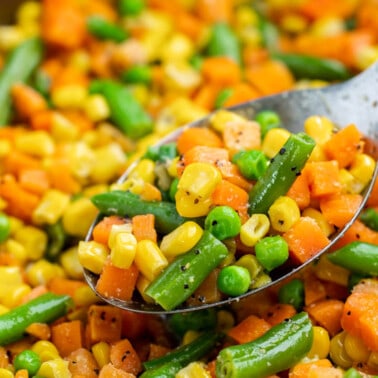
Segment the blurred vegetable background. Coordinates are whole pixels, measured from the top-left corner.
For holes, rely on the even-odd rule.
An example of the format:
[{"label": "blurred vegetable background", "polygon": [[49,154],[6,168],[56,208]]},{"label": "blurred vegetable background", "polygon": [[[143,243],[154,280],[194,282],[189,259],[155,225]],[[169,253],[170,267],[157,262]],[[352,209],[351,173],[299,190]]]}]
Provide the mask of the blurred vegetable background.
[{"label": "blurred vegetable background", "polygon": [[[130,313],[102,304],[82,279],[82,268],[77,257],[77,245],[85,236],[98,211],[91,201],[92,196],[108,191],[112,184],[129,165],[147,152],[148,147],[163,135],[218,108],[291,89],[324,85],[346,79],[364,69],[378,59],[378,4],[376,0],[273,0],[261,1],[225,0],[61,0],[25,1],[13,12],[19,1],[0,1],[1,16],[11,21],[0,26],[0,311],[0,371],[0,377],[134,377],[146,370],[142,376],[215,377],[215,358],[219,349],[229,345],[250,342],[287,318],[305,309],[312,323],[313,340],[310,350],[293,339],[292,350],[299,350],[298,359],[275,371],[283,377],[360,377],[362,373],[378,375],[377,283],[370,270],[353,272],[324,259],[287,285],[236,305],[231,309],[221,309],[170,318],[166,323],[153,316]],[[356,222],[339,243],[339,247],[356,240],[378,245],[377,220],[378,188],[376,184],[364,216]],[[130,191],[158,200],[162,194],[146,183],[158,174],[148,162],[137,171]],[[164,355],[179,345],[184,349],[184,359],[167,357],[171,364],[149,365],[145,362]],[[40,304],[32,301],[39,297],[51,317],[28,323],[26,305],[38,314]],[[206,344],[194,340],[206,329]],[[10,326],[7,319],[21,315],[19,323]],[[299,314],[305,330],[309,324],[304,315]],[[217,334],[220,330],[227,333],[225,340]],[[72,299],[74,305],[68,306],[67,295]],[[259,377],[273,373],[264,370]],[[206,355],[205,363],[198,361]]]}]

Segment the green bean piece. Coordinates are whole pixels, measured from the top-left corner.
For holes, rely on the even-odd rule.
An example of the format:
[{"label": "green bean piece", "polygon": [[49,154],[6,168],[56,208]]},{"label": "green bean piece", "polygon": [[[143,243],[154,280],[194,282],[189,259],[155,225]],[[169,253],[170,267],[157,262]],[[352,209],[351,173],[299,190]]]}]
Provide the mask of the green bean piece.
[{"label": "green bean piece", "polygon": [[262,151],[256,150],[250,150],[246,151],[240,151],[233,156],[232,161],[238,166],[239,170],[244,177],[250,180],[258,180],[265,172],[268,166],[268,159]]},{"label": "green bean piece", "polygon": [[289,53],[275,52],[271,54],[272,58],[283,62],[288,67],[295,77],[297,79],[307,79],[331,81],[340,81],[345,80],[351,77],[351,74],[344,64],[336,60],[294,53]]},{"label": "green bean piece", "polygon": [[36,322],[43,323],[49,323],[66,314],[73,304],[71,297],[66,295],[59,295],[48,292],[26,303],[14,308],[8,312],[0,316],[0,345],[6,345],[20,339],[24,336],[25,329],[31,324]]},{"label": "green bean piece", "polygon": [[178,188],[179,179],[177,178],[176,178],[172,180],[169,190],[169,199],[173,202],[175,202],[175,196],[177,192]]},{"label": "green bean piece", "polygon": [[146,7],[145,0],[118,0],[118,10],[121,16],[135,16],[140,14],[145,8]]},{"label": "green bean piece", "polygon": [[11,113],[11,103],[10,90],[13,84],[17,82],[26,82],[40,63],[43,55],[43,48],[41,40],[35,37],[26,40],[19,45],[14,49],[11,52],[7,57],[4,65],[0,73],[0,127],[5,125],[8,123]]},{"label": "green bean piece", "polygon": [[255,251],[256,257],[259,263],[263,266],[265,270],[270,271],[285,263],[289,256],[289,248],[287,243],[283,237],[279,235],[275,235],[273,236],[268,236],[261,239],[256,243],[255,247]]},{"label": "green bean piece", "polygon": [[277,26],[268,20],[260,14],[259,21],[259,29],[261,33],[262,40],[262,44],[268,51],[273,52],[278,50],[279,46],[279,37],[280,39],[279,32]]},{"label": "green bean piece", "polygon": [[117,215],[126,217],[132,217],[136,215],[151,214],[155,215],[155,227],[159,233],[166,234],[172,231],[185,222],[187,219],[179,215],[176,209],[175,204],[167,201],[146,201],[141,199],[140,196],[128,191],[123,191],[118,190],[114,191],[108,192],[98,194],[92,197],[92,201],[102,214],[107,215]]},{"label": "green bean piece", "polygon": [[91,93],[99,93],[104,96],[109,106],[112,120],[116,126],[132,139],[138,139],[152,132],[153,126],[152,118],[143,108],[128,89],[128,88],[121,84],[110,80],[98,80],[91,83],[90,90]]},{"label": "green bean piece", "polygon": [[144,293],[150,297],[163,308],[168,311],[174,309],[188,299],[206,278],[220,263],[228,254],[228,250],[224,244],[212,235],[209,231],[205,230],[201,238],[195,246],[187,252],[179,256],[169,264],[147,288]]},{"label": "green bean piece", "polygon": [[255,120],[259,123],[261,132],[261,139],[263,140],[265,137],[268,131],[274,128],[277,128],[281,126],[281,120],[279,116],[276,112],[269,110],[265,110],[258,112],[255,117]]},{"label": "green bean piece", "polygon": [[[191,342],[187,344],[181,346],[173,350],[162,357],[150,360],[143,363],[144,368],[148,371],[155,369],[162,365],[174,363],[179,363],[183,367],[191,362],[196,361],[204,357],[208,353],[212,351],[220,340],[222,339],[223,335],[220,333],[212,331],[206,331],[198,337]],[[144,378],[146,377],[143,374],[142,376]]]},{"label": "green bean piece", "polygon": [[268,330],[264,335],[253,341],[248,343],[227,347],[221,350],[216,360],[216,374],[217,378],[262,378],[286,370],[302,359],[310,349],[312,345],[313,335],[312,323],[307,313],[301,312]]},{"label": "green bean piece", "polygon": [[140,375],[140,378],[175,378],[175,377],[177,373],[182,367],[182,366],[179,362],[175,361],[171,361],[164,364],[158,366],[158,367],[148,370],[144,372]]},{"label": "green bean piece", "polygon": [[106,40],[110,40],[118,43],[122,42],[127,39],[128,35],[126,31],[120,26],[111,22],[100,16],[94,15],[87,18],[87,28],[90,34],[94,36],[99,39]]},{"label": "green bean piece", "polygon": [[207,52],[209,56],[224,56],[228,57],[232,59],[239,64],[241,63],[241,54],[239,42],[237,37],[231,27],[225,23],[219,22],[212,25],[210,32],[210,36],[209,41],[207,47]]},{"label": "green bean piece", "polygon": [[221,90],[220,90],[216,97],[214,105],[215,109],[218,109],[224,107],[225,102],[230,98],[234,91],[232,88],[225,88]]},{"label": "green bean piece", "polygon": [[279,303],[288,304],[293,305],[298,312],[303,308],[304,302],[304,296],[305,292],[304,288],[304,284],[302,280],[295,278],[281,286],[278,293],[278,297]]},{"label": "green bean piece", "polygon": [[143,84],[147,85],[151,83],[152,76],[151,67],[147,65],[134,65],[121,74],[121,79],[127,83],[138,84]]},{"label": "green bean piece", "polygon": [[46,258],[50,260],[56,260],[60,254],[64,247],[67,237],[65,230],[61,221],[58,221],[57,223],[50,225],[45,226],[45,230],[48,236],[48,243],[47,248],[45,254]]},{"label": "green bean piece", "polygon": [[228,238],[234,237],[239,234],[241,226],[241,221],[239,216],[237,212],[232,208],[228,206],[216,206],[209,212],[205,219],[205,229],[211,232],[216,238],[220,240],[224,240]]},{"label": "green bean piece", "polygon": [[362,375],[354,368],[350,368],[344,373],[343,378],[362,378]]},{"label": "green bean piece", "polygon": [[266,213],[275,200],[280,196],[285,195],[301,171],[308,159],[316,143],[311,137],[303,132],[295,134],[291,134],[285,144],[271,161],[265,172],[256,183],[249,194],[249,208],[248,210],[250,214],[257,213]]},{"label": "green bean piece", "polygon": [[327,255],[328,259],[333,263],[341,266],[355,273],[365,274],[374,276],[378,276],[378,245],[366,242],[354,241]]},{"label": "green bean piece", "polygon": [[11,224],[9,218],[6,214],[2,213],[0,213],[0,243],[6,241],[10,234],[11,226]]},{"label": "green bean piece", "polygon": [[40,367],[42,362],[40,356],[35,352],[31,350],[26,349],[17,354],[13,361],[13,364],[16,371],[23,369],[27,370],[30,377],[35,375],[38,371]]},{"label": "green bean piece", "polygon": [[356,285],[363,279],[371,277],[370,275],[357,273],[351,272],[348,277],[348,283],[347,285],[349,293],[350,291],[351,293],[353,289],[355,285]]},{"label": "green bean piece", "polygon": [[251,284],[251,277],[248,269],[244,267],[235,265],[228,265],[220,270],[217,279],[217,286],[220,291],[225,294],[231,296],[238,296],[243,294],[247,292]]},{"label": "green bean piece", "polygon": [[363,210],[361,214],[360,215],[360,219],[366,226],[375,231],[378,231],[378,211],[374,208],[368,208],[364,210]]}]

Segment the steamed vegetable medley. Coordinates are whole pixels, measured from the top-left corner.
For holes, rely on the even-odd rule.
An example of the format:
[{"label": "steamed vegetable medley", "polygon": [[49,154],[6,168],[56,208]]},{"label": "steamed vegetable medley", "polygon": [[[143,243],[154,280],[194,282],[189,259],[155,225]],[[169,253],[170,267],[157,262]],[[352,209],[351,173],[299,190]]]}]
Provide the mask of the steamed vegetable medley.
[{"label": "steamed vegetable medley", "polygon": [[[378,373],[377,307],[378,183],[374,187],[363,213],[327,255],[279,285],[226,306],[160,317],[115,308],[96,296],[83,278],[83,265],[99,276],[97,289],[104,297],[137,298],[165,309],[199,305],[233,297],[266,284],[275,274],[297,266],[319,250],[351,217],[376,161],[369,158],[367,145],[354,124],[337,131],[331,121],[315,115],[305,122],[303,133],[290,135],[269,108],[250,121],[225,110],[213,114],[207,127],[187,129],[176,142],[149,148],[165,134],[214,110],[286,90],[324,85],[344,80],[370,66],[378,57],[378,8],[376,0],[302,0],[298,1],[188,0],[26,0],[16,11],[13,24],[0,25],[0,378],[126,378],[145,377],[209,378],[232,377],[274,378],[375,377]],[[89,242],[81,242],[99,211],[103,214]],[[112,184],[134,161],[139,161],[123,183]]]}]

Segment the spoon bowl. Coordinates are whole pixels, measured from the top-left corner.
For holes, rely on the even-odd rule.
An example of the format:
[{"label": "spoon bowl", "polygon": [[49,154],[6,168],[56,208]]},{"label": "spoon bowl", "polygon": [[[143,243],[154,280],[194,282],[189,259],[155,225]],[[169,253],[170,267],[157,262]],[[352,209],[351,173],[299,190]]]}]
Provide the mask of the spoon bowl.
[{"label": "spoon bowl", "polygon": [[[271,96],[264,97],[232,107],[227,109],[248,119],[253,119],[260,110],[272,110],[279,114],[283,126],[294,134],[303,131],[303,123],[309,116],[318,115],[327,117],[336,125],[341,128],[354,122],[364,136],[365,152],[378,161],[378,63],[375,63],[365,71],[345,82],[320,88],[290,91]],[[156,304],[146,303],[140,296],[128,301],[105,297],[97,293],[107,303],[130,311],[159,314],[186,312],[218,306],[224,306],[260,292],[284,280],[303,269],[331,248],[345,233],[359,215],[369,196],[378,175],[378,163],[370,182],[364,190],[362,203],[352,219],[341,229],[331,236],[329,244],[301,265],[295,266],[281,267],[271,273],[271,282],[263,286],[250,290],[244,294],[236,297],[229,297],[217,302],[188,307],[184,305],[168,311]],[[209,120],[210,115],[204,118],[179,128],[161,140],[156,147],[176,140],[184,128],[206,126]],[[92,289],[96,292],[96,284],[99,276],[84,268],[84,277]],[[92,240],[93,228],[101,218],[100,214],[92,225],[87,235],[86,241]],[[124,182],[135,165],[134,163],[119,179],[118,183]]]}]

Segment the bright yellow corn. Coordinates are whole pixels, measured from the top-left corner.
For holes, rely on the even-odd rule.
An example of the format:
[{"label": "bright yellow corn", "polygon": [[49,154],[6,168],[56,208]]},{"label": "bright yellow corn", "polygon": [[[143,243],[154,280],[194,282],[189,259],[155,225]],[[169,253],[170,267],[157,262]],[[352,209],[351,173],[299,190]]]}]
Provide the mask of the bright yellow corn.
[{"label": "bright yellow corn", "polygon": [[347,333],[343,331],[332,337],[330,344],[330,356],[333,362],[338,366],[342,368],[347,369],[352,366],[353,362],[353,361],[346,352],[344,347],[344,343],[346,334]]},{"label": "bright yellow corn", "polygon": [[269,158],[273,158],[279,151],[284,144],[290,136],[290,132],[288,130],[281,128],[273,128],[268,131],[265,136],[262,142],[261,149],[264,154]]},{"label": "bright yellow corn", "polygon": [[22,28],[21,27],[12,25],[13,26],[7,25],[1,25],[0,28],[0,51],[8,51],[12,49],[21,43],[25,38],[25,34]]},{"label": "bright yellow corn", "polygon": [[274,230],[281,232],[286,232],[299,220],[300,216],[300,210],[296,202],[291,198],[287,196],[281,196],[276,199],[270,207],[268,213],[271,225]]},{"label": "bright yellow corn", "polygon": [[193,101],[187,97],[181,96],[171,102],[167,109],[168,114],[168,118],[174,118],[176,127],[185,124],[189,123],[196,120],[204,117],[208,112],[202,107],[198,105]]},{"label": "bright yellow corn", "polygon": [[217,329],[221,331],[222,332],[226,332],[235,325],[235,320],[234,316],[231,311],[224,310],[220,310],[218,311],[217,312]]},{"label": "bright yellow corn", "polygon": [[78,257],[81,264],[85,268],[96,274],[100,274],[103,266],[108,256],[109,252],[108,248],[102,244],[98,243],[94,241],[80,241],[78,245]]},{"label": "bright yellow corn", "polygon": [[92,346],[91,350],[96,361],[99,367],[102,368],[102,367],[110,362],[110,345],[107,343],[103,341],[97,343]]},{"label": "bright yellow corn", "polygon": [[186,345],[192,342],[200,336],[200,332],[198,331],[193,330],[189,330],[187,331],[186,331],[182,338],[181,343],[182,345]]},{"label": "bright yellow corn", "polygon": [[146,182],[153,184],[156,176],[155,175],[155,163],[153,160],[147,159],[142,159],[132,170],[128,176],[129,178],[140,179]]},{"label": "bright yellow corn", "polygon": [[360,188],[361,186],[357,181],[353,175],[346,169],[344,168],[339,170],[339,180],[341,184],[342,188],[344,192],[356,194]]},{"label": "bright yellow corn", "polygon": [[191,362],[185,367],[181,369],[176,373],[175,378],[211,378],[211,375],[207,369],[206,371],[205,364],[201,362]]},{"label": "bright yellow corn", "polygon": [[89,53],[83,49],[77,49],[72,52],[69,57],[68,64],[79,71],[86,73],[91,67],[91,58]]},{"label": "bright yellow corn", "polygon": [[8,292],[6,296],[5,295],[2,302],[2,304],[9,308],[13,308],[21,304],[22,300],[25,296],[31,292],[31,288],[29,285],[25,284],[20,284],[22,285],[15,286],[10,290],[8,290]]},{"label": "bright yellow corn", "polygon": [[161,51],[160,56],[163,62],[171,61],[184,61],[189,59],[193,55],[194,51],[194,46],[193,42],[187,35],[180,33],[175,33],[170,37],[162,47]]},{"label": "bright yellow corn", "polygon": [[344,341],[344,347],[346,352],[351,359],[356,363],[363,363],[368,361],[370,354],[371,351],[367,348],[365,344],[362,340],[361,338],[350,335],[352,334],[346,333]]},{"label": "bright yellow corn", "polygon": [[175,195],[176,204],[176,208],[179,214],[184,217],[190,218],[204,216],[208,214],[212,206],[212,202],[211,198],[199,199],[196,194],[191,194],[186,191],[182,189],[178,189]]},{"label": "bright yellow corn", "polygon": [[328,331],[324,328],[319,326],[313,326],[313,340],[312,345],[310,350],[305,357],[312,359],[322,359],[327,357],[329,353],[330,347],[330,339]]},{"label": "bright yellow corn", "polygon": [[30,154],[37,157],[46,157],[52,155],[55,151],[55,143],[50,135],[46,131],[40,130],[39,131],[27,132],[21,134],[15,138],[15,145],[17,149],[25,153]]},{"label": "bright yellow corn", "polygon": [[269,230],[270,226],[270,222],[268,217],[264,214],[254,214],[241,226],[240,233],[240,238],[243,244],[250,247],[254,246],[260,239],[266,235]]},{"label": "bright yellow corn", "polygon": [[[89,306],[93,304],[98,303],[99,299],[99,298],[95,293],[90,287],[85,285],[81,287],[76,290],[73,297],[74,301],[77,306],[82,307]],[[86,317],[86,315],[84,312],[84,317]],[[86,311],[85,308],[84,311]]]},{"label": "bright yellow corn", "polygon": [[315,20],[311,26],[310,31],[312,35],[322,37],[328,37],[339,34],[345,30],[345,24],[343,19],[338,17],[320,17],[319,19]]},{"label": "bright yellow corn", "polygon": [[21,4],[17,10],[16,15],[16,19],[19,24],[21,24],[31,22],[38,22],[41,12],[41,5],[39,2],[35,1],[26,1],[22,3]]},{"label": "bright yellow corn", "polygon": [[237,260],[234,264],[235,265],[245,267],[249,272],[252,280],[254,280],[262,271],[262,267],[260,263],[258,261],[255,255],[249,254],[245,254]]},{"label": "bright yellow corn", "polygon": [[20,268],[15,266],[0,266],[0,275],[1,279],[0,286],[0,301],[3,305],[5,299],[9,294],[13,290],[20,286],[24,284],[24,282]]},{"label": "bright yellow corn", "polygon": [[55,89],[51,92],[51,96],[53,104],[59,109],[78,109],[83,106],[88,95],[88,91],[84,86],[76,84],[69,84],[59,87]]},{"label": "bright yellow corn", "polygon": [[302,211],[302,216],[305,216],[310,217],[315,220],[325,235],[328,236],[332,234],[335,231],[334,226],[329,223],[324,216],[320,211],[314,208],[310,207],[307,208]]},{"label": "bright yellow corn", "polygon": [[363,46],[359,50],[357,56],[357,63],[359,70],[363,70],[367,69],[370,65],[377,61],[378,61],[378,46],[377,44],[373,46],[369,45]]},{"label": "bright yellow corn", "polygon": [[10,311],[10,310],[11,309],[6,306],[2,304],[0,304],[0,315],[4,314]]},{"label": "bright yellow corn", "polygon": [[28,253],[25,248],[21,243],[17,241],[12,238],[8,238],[4,243],[6,251],[11,255],[16,258],[17,261],[21,263],[25,263],[28,259]]},{"label": "bright yellow corn", "polygon": [[92,94],[87,97],[84,102],[83,106],[86,114],[93,122],[97,122],[108,118],[110,114],[110,110],[106,100],[103,95],[97,94]]},{"label": "bright yellow corn", "polygon": [[135,258],[137,246],[137,240],[133,234],[128,232],[118,232],[114,238],[114,241],[111,248],[110,257],[113,265],[119,268],[123,268],[125,269],[130,267],[133,262]]},{"label": "bright yellow corn", "polygon": [[348,281],[350,273],[348,270],[338,265],[333,264],[324,254],[313,267],[315,273],[318,278],[329,282],[333,282],[346,287],[348,285]]},{"label": "bright yellow corn", "polygon": [[161,242],[160,247],[163,254],[167,257],[173,257],[186,252],[195,246],[202,236],[203,230],[198,224],[192,221],[188,221],[178,227],[170,233],[164,236]]},{"label": "bright yellow corn", "polygon": [[139,270],[145,277],[151,281],[153,281],[162,270],[168,265],[168,261],[159,248],[157,244],[150,240],[140,240],[137,245],[135,259],[135,263]]},{"label": "bright yellow corn", "polygon": [[376,161],[370,156],[361,152],[360,154],[357,154],[351,166],[349,171],[355,179],[354,187],[356,193],[360,193],[366,186],[370,181],[373,175],[376,164]]},{"label": "bright yellow corn", "polygon": [[38,205],[34,211],[32,217],[34,223],[39,225],[46,224],[54,224],[60,219],[64,212],[70,201],[70,196],[62,191],[55,189],[48,189],[44,194]]},{"label": "bright yellow corn", "polygon": [[0,140],[0,157],[3,158],[7,156],[11,151],[12,147],[10,141],[6,140]]},{"label": "bright yellow corn", "polygon": [[0,377],[3,378],[14,378],[14,375],[12,371],[6,368],[0,368]]},{"label": "bright yellow corn", "polygon": [[180,94],[186,94],[191,92],[197,88],[201,83],[202,78],[200,73],[187,62],[183,61],[168,61],[162,65],[163,71],[163,76],[164,84],[167,90],[171,90],[176,92]]},{"label": "bright yellow corn", "polygon": [[224,130],[228,123],[237,121],[235,122],[245,121],[245,118],[244,118],[233,112],[226,110],[221,109],[215,112],[210,118],[210,126],[217,131],[221,133],[223,133]]},{"label": "bright yellow corn", "polygon": [[154,303],[154,301],[152,298],[145,294],[145,291],[150,284],[152,282],[149,280],[144,276],[143,275],[139,275],[137,280],[136,287],[138,291],[142,297],[145,302],[150,303]]},{"label": "bright yellow corn", "polygon": [[56,358],[54,359],[49,360],[42,362],[42,363],[38,372],[38,375],[42,376],[45,378],[70,378],[72,375],[69,370],[68,365],[68,361],[67,361],[62,358]]},{"label": "bright yellow corn", "polygon": [[67,142],[71,142],[77,140],[80,134],[78,128],[75,123],[71,122],[69,119],[58,112],[54,112],[52,119],[51,131],[51,135],[54,140],[60,142],[66,141]]},{"label": "bright yellow corn", "polygon": [[264,272],[260,272],[255,278],[252,282],[251,287],[252,288],[258,288],[266,285],[272,281],[271,277],[268,274]]},{"label": "bright yellow corn", "polygon": [[175,158],[170,162],[170,163],[167,168],[167,170],[170,176],[173,177],[178,177],[177,166],[177,165],[179,161],[180,157],[179,156]]},{"label": "bright yellow corn", "polygon": [[331,137],[335,128],[334,124],[326,117],[322,116],[318,116],[314,115],[309,117],[305,120],[304,127],[304,131],[314,139],[316,143],[320,145],[324,145]]},{"label": "bright yellow corn", "polygon": [[83,238],[85,237],[91,225],[95,218],[98,213],[97,209],[89,198],[83,197],[69,203],[65,210],[62,218],[62,222],[64,230],[70,235],[77,236]]},{"label": "bright yellow corn", "polygon": [[122,224],[117,225],[117,224],[112,225],[109,235],[108,244],[109,248],[113,248],[113,247],[115,244],[117,235],[120,233],[132,233],[132,223],[130,222]]},{"label": "bright yellow corn", "polygon": [[52,278],[57,277],[65,277],[64,271],[60,265],[50,262],[44,259],[40,259],[34,263],[29,266],[26,272],[26,276],[29,283],[34,287],[41,285],[46,285]]},{"label": "bright yellow corn", "polygon": [[15,232],[14,237],[15,240],[23,245],[28,256],[29,260],[36,260],[40,259],[43,255],[45,253],[48,241],[48,237],[46,233],[40,229],[36,227],[32,226],[25,226]]},{"label": "bright yellow corn", "polygon": [[83,276],[83,272],[82,267],[79,261],[78,254],[78,247],[74,246],[62,252],[59,258],[59,261],[66,275],[71,278],[76,279],[81,279]]},{"label": "bright yellow corn", "polygon": [[78,142],[73,144],[70,144],[69,149],[67,152],[67,156],[69,160],[70,164],[71,171],[74,176],[80,180],[82,179],[87,180],[87,179],[92,171],[93,167],[96,163],[96,156],[94,150],[86,144],[82,142]]},{"label": "bright yellow corn", "polygon": [[300,33],[304,31],[307,27],[308,26],[308,22],[306,18],[300,15],[296,14],[291,14],[289,13],[288,15],[284,16],[280,24],[280,25],[284,31],[291,33]]}]

